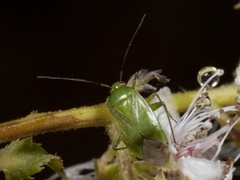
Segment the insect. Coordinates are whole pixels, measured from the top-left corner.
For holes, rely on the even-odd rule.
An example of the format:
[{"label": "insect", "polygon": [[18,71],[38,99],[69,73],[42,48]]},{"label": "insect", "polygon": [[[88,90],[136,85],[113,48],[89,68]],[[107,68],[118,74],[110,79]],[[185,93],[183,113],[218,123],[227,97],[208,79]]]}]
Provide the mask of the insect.
[{"label": "insect", "polygon": [[[118,134],[113,143],[113,148],[117,150],[120,142],[122,141],[124,144],[136,157],[152,164],[160,166],[169,161],[170,153],[168,149],[168,143],[167,138],[158,120],[153,111],[154,110],[163,106],[166,112],[169,114],[165,105],[157,95],[153,93],[157,88],[147,83],[154,79],[162,83],[165,83],[169,81],[164,75],[160,75],[161,70],[157,70],[148,72],[147,70],[143,69],[135,73],[126,84],[122,82],[122,71],[129,49],[145,17],[145,14],[131,39],[124,56],[120,76],[120,82],[114,83],[111,88],[111,93],[107,99],[106,104],[113,118],[113,123],[117,130]],[[99,83],[94,82],[82,79],[67,78],[43,76],[38,76],[38,78],[56,79],[78,81],[97,84]],[[142,92],[150,93],[150,100],[156,95],[160,101],[156,103],[150,104],[139,94]],[[100,84],[101,86],[111,87],[105,84]]]},{"label": "insect", "polygon": [[[162,165],[166,163],[169,159],[170,154],[169,154],[167,142],[167,138],[160,124],[151,107],[148,103],[138,92],[151,92],[155,90],[155,88],[147,83],[149,81],[156,78],[160,82],[164,83],[168,81],[168,80],[165,76],[158,74],[162,71],[157,70],[155,71],[147,72],[147,70],[140,70],[131,77],[127,84],[121,83],[122,82],[115,83],[112,87],[111,93],[107,100],[107,106],[110,112],[113,117],[113,122],[119,134],[113,144],[113,148],[117,149],[117,145],[122,141],[131,152],[137,157],[153,164],[158,165]],[[152,104],[153,106],[157,106],[157,108],[164,104],[160,101],[156,104]]]}]

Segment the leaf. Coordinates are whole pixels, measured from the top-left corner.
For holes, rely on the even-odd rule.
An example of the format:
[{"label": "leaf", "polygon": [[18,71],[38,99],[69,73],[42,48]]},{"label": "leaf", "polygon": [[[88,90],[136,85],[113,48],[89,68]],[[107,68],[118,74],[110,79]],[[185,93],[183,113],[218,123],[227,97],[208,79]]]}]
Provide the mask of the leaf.
[{"label": "leaf", "polygon": [[60,157],[50,154],[47,153],[41,146],[41,145],[32,141],[32,138],[26,138],[21,140],[17,140],[12,142],[4,148],[0,150],[0,171],[3,171],[5,175],[6,180],[12,180],[33,179],[31,176],[39,172],[44,169],[45,164],[46,165],[50,168],[55,171],[61,176],[63,180],[67,179],[63,171],[62,172],[63,166],[62,161]]}]

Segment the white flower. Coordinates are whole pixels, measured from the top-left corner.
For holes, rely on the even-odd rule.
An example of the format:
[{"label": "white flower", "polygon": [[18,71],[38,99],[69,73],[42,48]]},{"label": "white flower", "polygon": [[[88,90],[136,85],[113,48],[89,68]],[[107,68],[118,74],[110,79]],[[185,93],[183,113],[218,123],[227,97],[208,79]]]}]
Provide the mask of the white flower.
[{"label": "white flower", "polygon": [[[184,176],[192,180],[204,179],[208,180],[217,179],[231,179],[234,169],[232,166],[233,162],[229,164],[224,162],[216,161],[223,144],[226,138],[236,123],[240,122],[240,118],[238,118],[232,123],[229,119],[229,123],[218,130],[208,135],[213,126],[211,120],[217,117],[222,113],[232,111],[238,112],[240,110],[233,106],[229,106],[213,110],[210,109],[211,103],[206,90],[210,81],[217,76],[221,76],[223,74],[223,70],[217,69],[215,73],[205,82],[199,90],[189,107],[182,117],[175,115],[173,119],[170,112],[174,111],[173,108],[167,108],[167,111],[163,108],[155,112],[168,138],[170,151],[177,159],[177,166]],[[240,85],[240,66],[237,70],[238,77],[236,78]],[[163,91],[157,92],[161,98],[167,96],[162,96]],[[169,107],[168,103],[166,107]]]},{"label": "white flower", "polygon": [[[223,179],[223,172],[225,171],[226,167],[226,165],[225,164],[218,161],[217,162],[213,161],[210,161],[202,158],[190,157],[191,156],[186,157],[182,156],[184,157],[179,158],[177,164],[178,169],[186,176],[190,179],[193,180],[218,180]],[[236,169],[231,167],[230,168],[229,172],[226,172],[226,174],[224,178],[226,180],[231,180],[232,178],[232,172]]]},{"label": "white flower", "polygon": [[236,75],[237,75],[235,79],[235,83],[238,85],[240,85],[240,65],[239,65],[236,70]]}]

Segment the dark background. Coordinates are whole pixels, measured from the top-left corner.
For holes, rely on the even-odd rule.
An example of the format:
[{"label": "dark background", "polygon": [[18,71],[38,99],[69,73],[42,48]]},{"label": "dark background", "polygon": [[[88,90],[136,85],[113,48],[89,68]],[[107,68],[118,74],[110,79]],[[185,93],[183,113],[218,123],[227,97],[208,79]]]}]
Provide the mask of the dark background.
[{"label": "dark background", "polygon": [[[119,74],[124,54],[130,39],[139,23],[144,13],[148,14],[129,52],[124,69],[123,79],[127,80],[133,73],[142,68],[153,70],[161,68],[165,74],[174,82],[187,89],[193,89],[198,87],[196,76],[199,69],[207,65],[212,65],[224,69],[225,73],[220,82],[232,81],[232,72],[236,66],[240,55],[240,11],[233,10],[233,5],[239,1],[232,1],[194,0],[188,1],[184,0],[174,1],[118,1],[114,0],[102,1],[93,0],[83,1],[41,1],[23,0],[21,1],[1,1],[0,8],[0,122],[7,121],[25,116],[35,110],[43,112],[67,109],[84,105],[92,105],[105,101],[109,93],[108,89],[90,84],[72,82],[37,79],[36,76],[43,75],[82,78],[108,84],[112,84],[119,80]],[[34,138],[37,142],[41,142],[48,151],[60,155],[64,160],[66,166],[86,161],[94,157],[99,157],[104,151],[109,143],[109,138],[105,135],[104,128],[91,128],[74,131],[53,133],[38,136]],[[176,89],[175,84],[170,82],[169,86]]]}]

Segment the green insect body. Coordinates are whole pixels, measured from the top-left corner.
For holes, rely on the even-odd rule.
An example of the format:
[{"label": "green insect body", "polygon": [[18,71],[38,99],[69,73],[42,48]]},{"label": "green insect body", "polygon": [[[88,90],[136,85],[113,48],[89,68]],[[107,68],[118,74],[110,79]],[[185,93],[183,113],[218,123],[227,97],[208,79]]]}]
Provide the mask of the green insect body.
[{"label": "green insect body", "polygon": [[157,78],[159,81],[164,79],[162,78],[166,76],[160,76],[158,71],[154,71],[147,73],[146,70],[142,70],[133,75],[129,81],[131,85],[136,87],[129,87],[128,85],[121,83],[116,83],[112,86],[112,90],[110,95],[107,101],[107,106],[110,112],[113,117],[113,122],[119,134],[116,140],[116,146],[121,140],[125,145],[136,157],[157,165],[162,165],[166,163],[169,159],[169,154],[167,142],[167,138],[160,124],[151,107],[148,103],[139,93],[136,89],[142,89],[142,91],[155,90],[151,85],[146,83],[152,79]]}]

